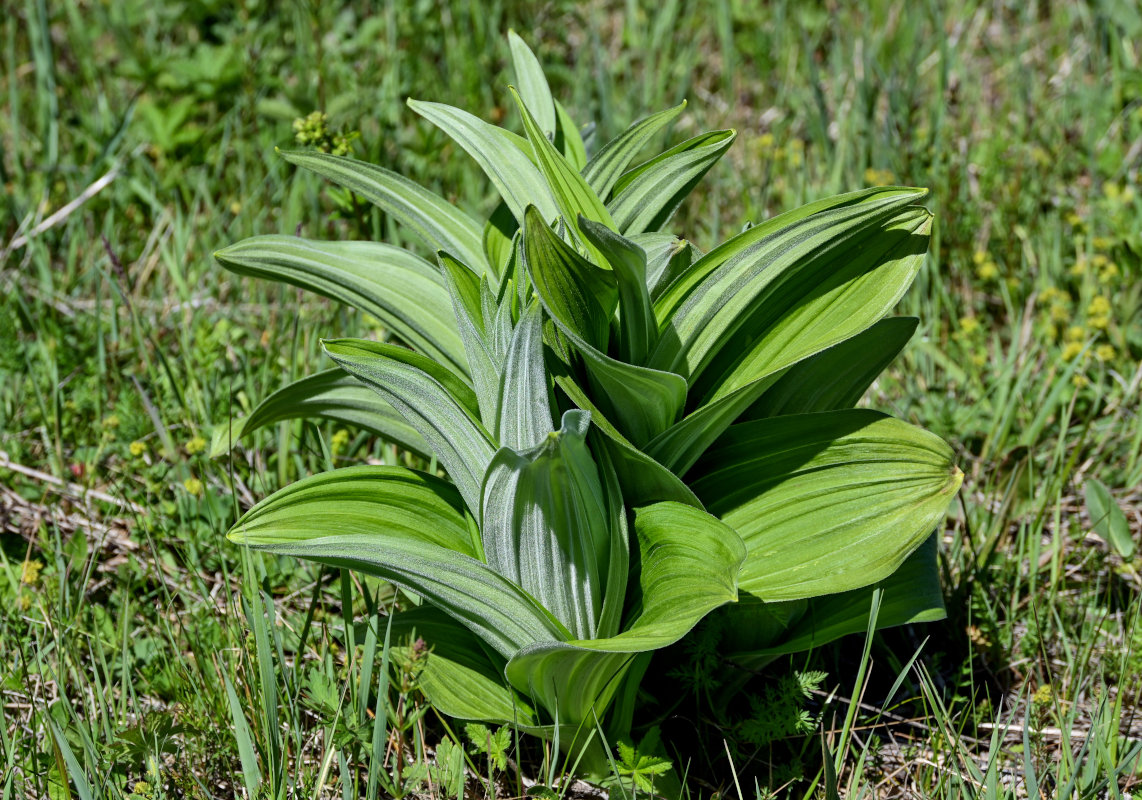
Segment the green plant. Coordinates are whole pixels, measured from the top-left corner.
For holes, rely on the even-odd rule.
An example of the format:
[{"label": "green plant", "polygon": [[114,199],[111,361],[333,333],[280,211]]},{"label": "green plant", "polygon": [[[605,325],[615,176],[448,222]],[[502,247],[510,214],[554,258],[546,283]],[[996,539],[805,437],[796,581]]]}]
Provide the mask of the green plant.
[{"label": "green plant", "polygon": [[[645,118],[589,157],[578,130],[551,93],[531,51],[513,34],[511,44],[521,92],[514,94],[526,137],[444,105],[411,101],[410,106],[451,135],[486,171],[502,201],[484,225],[439,197],[380,167],[324,153],[283,154],[375,203],[435,250],[438,266],[405,249],[369,242],[319,242],[284,236],[256,237],[218,252],[218,261],[235,272],[286,280],[356,306],[378,318],[401,343],[332,339],[323,346],[340,368],[303,379],[272,395],[245,420],[215,436],[215,453],[268,422],[309,415],[355,424],[436,461],[448,477],[401,467],[353,467],[315,475],[283,489],[252,508],[231,530],[231,539],[268,551],[364,571],[392,581],[428,603],[401,615],[432,648],[418,682],[435,706],[452,716],[506,723],[553,738],[571,752],[606,721],[612,734],[626,736],[649,655],[685,637],[708,613],[731,602],[721,652],[746,666],[866,628],[874,589],[883,590],[878,625],[937,618],[943,614],[931,534],[963,478],[946,444],[919,428],[853,405],[912,335],[915,319],[883,319],[915,277],[926,253],[931,214],[918,204],[923,190],[884,187],[828,198],[748,228],[707,253],[661,230],[687,194],[733,142],[733,131],[703,133],[631,168],[631,162],[683,106]],[[593,746],[584,765],[588,775],[606,772],[601,750]]]}]

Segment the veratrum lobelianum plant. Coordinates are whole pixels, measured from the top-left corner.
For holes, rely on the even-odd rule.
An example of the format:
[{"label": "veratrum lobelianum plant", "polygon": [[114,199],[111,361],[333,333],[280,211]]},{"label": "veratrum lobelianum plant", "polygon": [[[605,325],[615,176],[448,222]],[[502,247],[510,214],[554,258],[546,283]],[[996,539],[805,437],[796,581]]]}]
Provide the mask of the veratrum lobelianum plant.
[{"label": "veratrum lobelianum plant", "polygon": [[455,717],[504,722],[569,743],[606,718],[620,735],[630,723],[636,687],[652,653],[680,640],[714,609],[731,616],[722,650],[746,666],[865,629],[876,590],[881,627],[943,616],[932,534],[963,479],[945,442],[914,426],[854,405],[912,335],[916,319],[886,318],[924,262],[931,220],[919,189],[884,187],[828,198],[751,227],[706,253],[662,230],[689,191],[732,144],[734,131],[704,133],[631,167],[651,139],[682,112],[684,105],[645,118],[589,156],[579,130],[552,95],[535,57],[519,37],[509,33],[524,137],[445,105],[410,100],[409,106],[445,131],[481,165],[503,202],[483,224],[436,195],[385,169],[344,157],[302,151],[282,154],[375,203],[436,253],[436,266],[409,250],[372,242],[321,242],[283,235],[251,238],[216,253],[230,271],[293,283],[354,306],[384,322],[394,341],[326,340],[323,347],[339,367],[289,384],[215,439],[215,453],[265,424],[306,415],[356,425],[438,463],[448,477],[400,467],[350,467],[306,478],[257,504],[230,531],[234,542],[382,576],[425,602],[395,618],[398,632],[414,629],[432,646],[420,683],[438,709]]}]

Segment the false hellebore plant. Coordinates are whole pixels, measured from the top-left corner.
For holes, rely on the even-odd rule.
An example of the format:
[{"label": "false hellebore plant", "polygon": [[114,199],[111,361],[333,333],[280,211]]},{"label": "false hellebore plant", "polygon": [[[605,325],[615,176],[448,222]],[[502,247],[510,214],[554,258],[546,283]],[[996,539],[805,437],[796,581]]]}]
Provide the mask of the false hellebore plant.
[{"label": "false hellebore plant", "polygon": [[853,405],[914,332],[916,319],[884,317],[911,283],[925,256],[931,219],[918,189],[886,187],[828,198],[755,225],[707,252],[662,230],[682,200],[735,139],[732,130],[705,133],[631,167],[650,139],[679,115],[683,105],[645,118],[589,157],[580,132],[551,93],[532,51],[511,34],[524,137],[444,105],[410,100],[410,107],[445,131],[482,166],[503,202],[484,224],[412,182],[377,166],[321,153],[295,152],[283,155],[372,201],[435,251],[435,265],[410,251],[385,244],[264,236],[237,243],[216,255],[233,272],[291,282],[354,306],[384,321],[394,341],[325,340],[324,349],[339,367],[288,385],[218,437],[216,449],[271,422],[308,415],[357,425],[436,462],[448,476],[394,466],[358,466],[319,474],[282,489],[250,510],[229,534],[238,543],[381,576],[425,602],[395,618],[432,645],[420,685],[439,710],[456,717],[504,722],[567,741],[610,716],[613,731],[629,726],[635,690],[651,654],[683,638],[711,611],[731,616],[722,648],[728,658],[750,665],[866,628],[875,591],[880,627],[942,616],[932,534],[962,479],[946,443],[917,427]]}]

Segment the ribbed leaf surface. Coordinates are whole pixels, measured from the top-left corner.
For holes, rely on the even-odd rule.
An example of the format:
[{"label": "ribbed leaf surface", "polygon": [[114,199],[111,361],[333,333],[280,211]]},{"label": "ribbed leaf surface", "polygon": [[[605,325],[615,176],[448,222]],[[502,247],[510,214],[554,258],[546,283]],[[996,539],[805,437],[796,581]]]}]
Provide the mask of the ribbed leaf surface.
[{"label": "ribbed leaf surface", "polygon": [[600,475],[585,440],[590,421],[588,412],[573,410],[565,413],[560,431],[551,433],[541,445],[522,453],[504,447],[498,451],[489,466],[484,483],[480,531],[488,565],[530,593],[577,638],[594,638],[602,608],[611,542],[610,521]]},{"label": "ribbed leaf surface", "polygon": [[736,577],[746,550],[734,531],[711,516],[692,507],[676,503],[660,503],[636,511],[635,528],[641,560],[639,601],[633,622],[622,633],[611,638],[532,645],[509,660],[506,673],[511,683],[550,710],[558,708],[560,721],[591,720],[592,706],[602,716],[634,654],[663,648],[681,639],[710,611],[736,599]]},{"label": "ribbed leaf surface", "polygon": [[750,552],[740,578],[740,588],[766,601],[799,599],[864,587],[889,576],[935,528],[962,481],[962,472],[954,466],[952,449],[932,433],[871,410],[855,409],[814,414],[786,416],[737,424],[695,466],[701,477],[690,484],[709,510],[737,530]]},{"label": "ribbed leaf surface", "polygon": [[508,35],[509,45],[519,94],[545,136],[554,138],[556,131],[556,113],[553,99],[546,77],[538,60],[526,43],[513,31],[509,30]]},{"label": "ribbed leaf surface", "polygon": [[430,457],[431,451],[426,441],[394,408],[361,382],[339,368],[334,368],[295,381],[266,397],[247,417],[232,421],[229,427],[222,425],[214,433],[210,454],[214,458],[224,454],[242,438],[266,426],[289,419],[308,418],[336,421],[371,432],[404,449],[423,457]]},{"label": "ribbed leaf surface", "polygon": [[363,340],[343,339],[323,341],[324,349],[344,370],[360,379],[394,407],[424,438],[463,496],[469,509],[476,515],[480,506],[480,488],[484,473],[496,449],[493,439],[479,422],[477,401],[471,389],[445,368],[425,357],[403,348]]},{"label": "ribbed leaf surface", "polygon": [[661,229],[700,180],[728,149],[736,137],[736,132],[727,130],[706,133],[678,145],[625,173],[614,186],[613,195],[608,207],[618,231],[626,235]]},{"label": "ribbed leaf surface", "polygon": [[353,467],[315,475],[276,492],[246,513],[229,533],[231,540],[269,551],[372,574],[407,588],[446,611],[506,657],[533,643],[570,638],[567,633],[532,597],[478,560],[478,544],[471,539],[458,493],[449,483],[429,475],[397,467]]},{"label": "ribbed leaf surface", "polygon": [[586,181],[600,198],[606,199],[617,181],[633,159],[644,149],[657,132],[679,116],[686,106],[686,101],[677,106],[651,115],[636,122],[625,131],[602,147],[588,162],[582,173]]},{"label": "ribbed leaf surface", "polygon": [[291,163],[311,170],[357,193],[386,212],[421,238],[433,251],[444,250],[451,253],[475,271],[482,272],[489,266],[483,254],[481,225],[459,209],[411,180],[378,166],[350,158],[309,151],[281,151],[281,156]]},{"label": "ribbed leaf surface", "polygon": [[517,450],[527,450],[540,444],[554,429],[551,407],[551,394],[544,362],[542,316],[539,305],[534,303],[523,315],[516,327],[504,362],[498,396],[496,435],[501,446]]},{"label": "ribbed leaf surface", "polygon": [[451,303],[436,268],[423,259],[400,248],[373,242],[324,242],[288,236],[270,235],[249,238],[215,253],[215,258],[228,269],[236,273],[286,282],[337,300],[375,317],[387,328],[416,349],[451,366],[464,375],[468,370],[464,350],[451,315]]}]

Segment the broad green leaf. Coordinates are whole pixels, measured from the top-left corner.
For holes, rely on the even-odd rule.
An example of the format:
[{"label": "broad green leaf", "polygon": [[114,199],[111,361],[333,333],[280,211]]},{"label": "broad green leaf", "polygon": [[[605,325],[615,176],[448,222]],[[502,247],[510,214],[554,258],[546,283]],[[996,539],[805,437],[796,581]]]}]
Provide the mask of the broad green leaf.
[{"label": "broad green leaf", "polygon": [[501,447],[489,465],[483,487],[481,515],[481,535],[488,565],[532,595],[570,631],[573,637],[588,639],[596,635],[608,569],[607,561],[611,547],[610,521],[599,471],[585,441],[591,415],[578,409],[565,412],[559,432],[551,432],[541,444],[525,452]]},{"label": "broad green leaf", "polygon": [[[876,621],[878,629],[944,619],[946,614],[940,585],[936,536],[932,534],[887,578],[864,588],[797,601],[763,603],[746,594],[737,605],[726,607],[723,629],[728,634],[720,643],[721,651],[734,662],[748,668],[778,655],[800,652],[822,646],[843,636],[867,631],[873,591],[882,590],[882,598]],[[774,619],[785,618],[770,636],[756,635],[758,617],[764,613]],[[754,615],[737,617],[737,612],[752,608]]]},{"label": "broad green leaf", "polygon": [[541,311],[537,304],[533,304],[524,314],[516,328],[503,365],[498,394],[496,436],[501,446],[517,450],[527,450],[540,444],[554,429],[551,407],[551,395],[548,377],[544,368],[543,333]]},{"label": "broad green leaf", "polygon": [[467,374],[468,368],[463,346],[451,318],[451,304],[438,272],[430,263],[400,248],[373,242],[324,242],[288,236],[270,235],[250,238],[216,252],[214,257],[226,268],[238,274],[269,278],[302,287],[351,306],[375,317],[387,328],[416,349],[451,366],[462,374]]},{"label": "broad green leaf", "polygon": [[579,276],[591,274],[592,266],[563,241],[533,212],[529,212],[524,232],[523,246],[525,262],[533,284],[543,306],[561,333],[569,339],[583,358],[591,384],[594,402],[634,445],[641,446],[672,424],[685,403],[687,382],[680,376],[631,364],[609,357],[596,343],[604,340],[605,323],[609,319]]},{"label": "broad green leaf", "polygon": [[432,454],[426,441],[395,409],[359,381],[339,368],[333,368],[298,380],[269,395],[246,417],[219,426],[214,433],[210,454],[212,459],[229,452],[232,444],[266,426],[289,419],[310,418],[336,421],[371,432],[408,451],[426,458]]},{"label": "broad green leaf", "polygon": [[[712,309],[701,330],[686,324],[664,331],[658,350],[662,354],[664,341],[686,330],[693,345],[692,357],[701,349],[707,355],[696,363],[686,364],[684,357],[663,358],[680,369],[695,368],[700,371],[691,375],[690,399],[701,398],[701,406],[649,444],[646,452],[679,474],[684,474],[710,443],[747,410],[792,365],[868,328],[893,307],[908,287],[923,263],[930,217],[924,208],[906,209],[884,226],[873,225],[858,232],[859,255],[827,245],[824,252],[810,252],[799,259],[794,253],[801,245],[791,245],[754,283],[768,282],[764,291],[727,290],[721,309]],[[743,307],[738,298],[742,295],[754,295],[751,307]],[[686,352],[684,345],[675,352]]]},{"label": "broad green leaf", "polygon": [[419,236],[433,251],[445,250],[476,271],[484,272],[488,264],[483,254],[481,226],[467,214],[433,193],[404,177],[378,166],[349,158],[311,151],[280,151],[281,156],[291,163],[311,170],[355,192],[376,205]]},{"label": "broad green leaf", "polygon": [[539,61],[525,42],[513,30],[509,30],[508,38],[519,94],[545,136],[554,138],[556,131],[556,110],[549,86]]},{"label": "broad green leaf", "polygon": [[[573,167],[544,135],[513,87],[512,91],[520,110],[527,136],[532,145],[540,169],[564,219],[570,224],[580,215],[614,229],[614,223],[606,207],[577,170]],[[539,207],[543,220],[550,221],[553,217],[544,208]],[[602,256],[593,252],[601,260]],[[589,252],[594,250],[588,245]]]},{"label": "broad green leaf", "polygon": [[496,449],[494,441],[479,421],[477,400],[471,389],[445,368],[425,357],[403,348],[364,340],[342,339],[323,341],[324,349],[343,369],[361,380],[385,399],[421,434],[458,488],[472,512],[477,514],[480,503],[480,488],[484,473]]},{"label": "broad green leaf", "polygon": [[714,248],[697,260],[680,276],[668,286],[655,303],[656,316],[662,325],[679,313],[684,304],[692,315],[701,304],[692,295],[710,291],[709,283],[712,275],[730,264],[738,271],[747,271],[752,261],[766,255],[776,235],[790,230],[810,217],[831,210],[859,204],[871,203],[879,208],[884,203],[892,207],[886,213],[923,198],[927,190],[895,187],[879,187],[828,197],[786,212],[757,225],[752,226]]},{"label": "broad green leaf", "polygon": [[656,133],[679,116],[686,106],[686,100],[677,106],[648,116],[636,122],[625,131],[602,147],[590,160],[582,171],[584,178],[599,197],[605,199],[609,196],[613,187],[629,164],[647,145]]},{"label": "broad green leaf", "polygon": [[259,549],[359,571],[393,582],[433,603],[466,626],[506,658],[533,643],[571,638],[566,631],[528,594],[477,559],[479,553],[464,516],[460,496],[449,482],[405,468],[364,466],[341,469],[315,475],[279,490],[244,514],[228,535],[231,540]]},{"label": "broad green leaf", "polygon": [[578,220],[580,231],[610,265],[617,283],[619,300],[619,359],[628,363],[642,365],[658,338],[658,327],[651,303],[646,279],[647,255],[640,247],[606,227],[580,216]]},{"label": "broad green leaf", "polygon": [[618,475],[624,500],[633,507],[671,500],[701,509],[701,503],[686,484],[676,475],[635,447],[614,426],[583,390],[568,370],[567,364],[551,356],[548,360],[548,367],[557,385],[575,406],[590,412],[593,425],[603,434],[602,443]]},{"label": "broad green leaf", "polygon": [[502,279],[512,254],[512,239],[519,227],[519,223],[513,214],[511,208],[501,200],[485,224],[483,236],[483,247],[486,258],[496,274]]},{"label": "broad green leaf", "polygon": [[809,413],[854,407],[873,382],[901,351],[913,334],[920,320],[913,317],[893,317],[881,320],[857,335],[794,365],[748,409],[743,419],[756,419],[784,414]]},{"label": "broad green leaf", "polygon": [[469,366],[469,372],[477,400],[480,420],[495,420],[499,392],[501,363],[491,351],[485,334],[482,296],[487,284],[486,278],[481,279],[442,250],[438,255],[443,281],[452,299],[454,316],[464,348]]},{"label": "broad green leaf", "polygon": [[[903,209],[923,191],[894,191],[834,199],[834,206],[808,214],[792,213],[755,227],[734,238],[744,245],[735,251],[722,246],[707,254],[670,286],[654,307],[663,333],[650,365],[684,374],[694,387],[718,354],[732,343],[757,342],[761,333],[781,319],[805,322],[796,303],[821,302],[826,289],[817,285],[826,278],[834,295],[855,279],[877,267],[886,245],[906,246],[908,234],[886,232],[894,224],[890,220],[921,225],[929,219],[923,209]],[[862,243],[879,247],[875,257],[852,246]],[[833,337],[831,329],[820,332],[835,343],[851,335]],[[705,381],[722,380],[725,367],[721,371]],[[723,394],[732,389],[716,384]],[[758,230],[769,234],[752,238]],[[881,310],[868,324],[884,315]]]},{"label": "broad green leaf", "polygon": [[1084,482],[1084,495],[1092,529],[1124,559],[1132,558],[1136,549],[1127,518],[1105,485],[1096,479],[1090,478]]},{"label": "broad green leaf", "polygon": [[674,280],[688,269],[702,254],[691,242],[668,233],[650,232],[630,236],[631,241],[643,248],[647,257],[646,283],[652,300],[656,302],[659,297]]},{"label": "broad green leaf", "polygon": [[626,235],[661,229],[700,180],[728,149],[736,137],[736,131],[728,130],[706,133],[682,143],[625,173],[615,185],[608,207],[618,231]]},{"label": "broad green leaf", "polygon": [[927,431],[870,410],[856,409],[786,416],[735,424],[695,466],[700,477],[690,484],[709,511],[737,530],[750,552],[740,577],[740,588],[765,601],[792,600],[860,588],[888,577],[939,524],[964,475],[953,463],[953,452],[942,440]]},{"label": "broad green leaf", "polygon": [[564,156],[576,170],[582,171],[586,165],[588,161],[584,142],[579,129],[570,115],[557,99],[555,104],[558,126],[556,138],[556,143]]},{"label": "broad green leaf", "polygon": [[[437,710],[453,718],[512,723],[533,727],[540,723],[529,703],[507,685],[503,671],[506,662],[500,657],[489,654],[479,638],[467,628],[443,612],[429,605],[399,612],[392,618],[393,639],[402,642],[400,656],[406,660],[416,658],[417,688],[421,690]],[[413,655],[412,648],[417,638],[423,641],[423,652]]]},{"label": "broad green leaf", "polygon": [[711,516],[690,506],[676,503],[660,503],[636,510],[634,527],[640,552],[639,589],[630,626],[612,638],[536,644],[510,658],[506,673],[513,686],[532,697],[550,711],[558,708],[560,721],[592,720],[592,708],[600,718],[636,654],[666,647],[684,637],[709,611],[737,599],[736,577],[746,550],[734,531]]},{"label": "broad green leaf", "polygon": [[409,99],[408,104],[414,111],[427,119],[453,138],[480,165],[516,218],[522,222],[524,209],[530,204],[535,205],[548,217],[552,218],[559,212],[547,189],[542,176],[525,152],[503,135],[507,132],[464,111],[444,104]]}]

